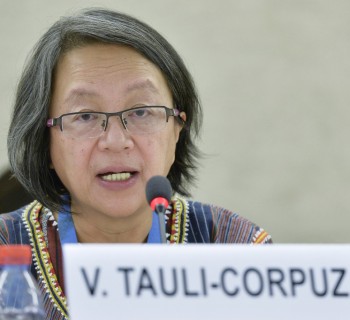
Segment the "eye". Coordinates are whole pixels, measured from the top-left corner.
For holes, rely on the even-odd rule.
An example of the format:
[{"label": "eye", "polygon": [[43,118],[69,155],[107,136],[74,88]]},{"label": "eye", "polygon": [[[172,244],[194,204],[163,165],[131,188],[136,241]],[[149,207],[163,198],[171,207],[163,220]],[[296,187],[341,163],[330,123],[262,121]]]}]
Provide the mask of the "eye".
[{"label": "eye", "polygon": [[99,115],[98,114],[88,113],[79,113],[81,114],[76,114],[75,121],[85,122],[89,122],[94,121],[97,119],[98,119]]},{"label": "eye", "polygon": [[141,118],[145,117],[150,114],[150,111],[148,109],[144,108],[145,109],[139,109],[135,110],[131,113],[129,115],[130,117]]}]

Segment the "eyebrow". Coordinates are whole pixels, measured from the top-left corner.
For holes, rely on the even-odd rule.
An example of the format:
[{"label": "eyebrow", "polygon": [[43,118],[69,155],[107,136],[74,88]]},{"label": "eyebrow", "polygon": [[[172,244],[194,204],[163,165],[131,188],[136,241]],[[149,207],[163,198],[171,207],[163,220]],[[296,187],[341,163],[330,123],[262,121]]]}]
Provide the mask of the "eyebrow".
[{"label": "eyebrow", "polygon": [[[134,82],[126,87],[126,92],[128,93],[133,91],[146,89],[154,93],[159,94],[159,91],[152,81],[148,79],[144,80]],[[68,96],[64,101],[64,103],[67,103],[73,101],[78,98],[91,98],[98,97],[100,94],[96,92],[88,90],[81,88],[76,88],[71,91]]]},{"label": "eyebrow", "polygon": [[128,92],[143,89],[147,89],[155,93],[159,93],[159,91],[158,89],[150,79],[145,79],[147,80],[143,80],[134,82],[127,86],[126,91]]},{"label": "eyebrow", "polygon": [[99,94],[95,92],[80,88],[76,88],[78,89],[73,89],[69,94],[67,98],[64,100],[64,104],[65,103],[73,101],[78,98],[95,97],[97,97]]}]

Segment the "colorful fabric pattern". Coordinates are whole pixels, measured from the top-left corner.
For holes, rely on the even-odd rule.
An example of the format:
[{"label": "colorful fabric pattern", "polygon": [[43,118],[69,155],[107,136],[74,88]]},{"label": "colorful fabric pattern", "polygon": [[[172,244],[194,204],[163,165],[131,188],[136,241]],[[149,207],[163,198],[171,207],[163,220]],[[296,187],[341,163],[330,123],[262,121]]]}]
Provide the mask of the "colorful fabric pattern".
[{"label": "colorful fabric pattern", "polygon": [[[38,202],[34,201],[26,207],[10,213],[0,215],[0,244],[31,244],[33,261],[31,270],[37,281],[43,296],[47,320],[69,320],[67,303],[64,291],[64,282],[61,244],[58,235],[57,224],[52,213]],[[251,244],[272,243],[271,237],[260,227],[232,212],[216,206],[174,197],[166,212],[166,220],[167,242],[171,244],[200,243],[246,243]]]}]

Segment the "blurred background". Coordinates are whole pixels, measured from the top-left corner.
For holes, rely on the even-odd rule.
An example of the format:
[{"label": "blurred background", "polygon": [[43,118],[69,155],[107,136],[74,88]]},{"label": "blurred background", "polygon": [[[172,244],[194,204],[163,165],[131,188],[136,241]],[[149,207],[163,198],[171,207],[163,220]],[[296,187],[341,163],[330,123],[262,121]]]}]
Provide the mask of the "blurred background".
[{"label": "blurred background", "polygon": [[182,56],[194,78],[200,94],[204,112],[203,135],[198,142],[206,157],[202,160],[196,188],[192,190],[193,198],[226,207],[255,222],[268,231],[276,243],[349,243],[350,205],[350,149],[349,144],[350,124],[350,2],[345,0],[224,0],[216,1],[188,0],[126,0],[96,1],[0,0],[0,103],[1,107],[0,128],[0,212],[6,211],[8,207],[16,207],[27,199],[17,192],[15,181],[9,180],[6,141],[16,85],[26,58],[33,45],[49,26],[61,16],[72,13],[82,7],[95,6],[112,8],[132,15],[150,24],[168,39]]}]

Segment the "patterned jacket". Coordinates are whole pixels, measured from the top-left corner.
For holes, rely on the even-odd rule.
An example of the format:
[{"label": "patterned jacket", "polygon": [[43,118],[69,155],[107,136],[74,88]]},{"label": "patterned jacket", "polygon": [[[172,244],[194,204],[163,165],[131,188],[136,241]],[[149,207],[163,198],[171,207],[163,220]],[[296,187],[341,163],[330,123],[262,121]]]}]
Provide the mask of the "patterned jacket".
[{"label": "patterned jacket", "polygon": [[[62,251],[57,228],[57,224],[52,213],[38,202],[35,201],[25,207],[10,213],[0,215],[0,244],[30,244],[32,249],[32,266],[31,270],[37,281],[43,297],[46,314],[46,319],[55,320],[69,319],[66,297],[64,291],[64,282],[62,256]],[[168,244],[183,243],[246,243],[250,244],[271,243],[271,237],[265,231],[248,220],[228,210],[212,205],[174,197],[166,212],[166,222],[167,240]]]}]

